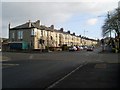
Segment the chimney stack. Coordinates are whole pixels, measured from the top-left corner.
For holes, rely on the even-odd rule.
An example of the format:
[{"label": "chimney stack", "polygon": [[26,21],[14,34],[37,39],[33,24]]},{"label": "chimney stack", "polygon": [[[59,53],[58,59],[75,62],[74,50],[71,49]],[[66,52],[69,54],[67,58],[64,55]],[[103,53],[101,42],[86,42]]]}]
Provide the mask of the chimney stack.
[{"label": "chimney stack", "polygon": [[10,23],[9,21],[8,29],[10,30]]},{"label": "chimney stack", "polygon": [[54,29],[54,25],[51,25],[50,28],[53,29]]},{"label": "chimney stack", "polygon": [[75,35],[75,33],[72,34]]},{"label": "chimney stack", "polygon": [[37,20],[36,22],[39,26],[40,24],[40,20]]},{"label": "chimney stack", "polygon": [[81,37],[81,35],[78,36]]},{"label": "chimney stack", "polygon": [[62,28],[60,28],[60,30],[62,33],[64,29]]},{"label": "chimney stack", "polygon": [[66,32],[70,34],[70,31]]},{"label": "chimney stack", "polygon": [[40,20],[37,20],[35,23],[35,24],[38,28],[40,25]]},{"label": "chimney stack", "polygon": [[31,27],[31,21],[29,19],[28,26],[29,27]]}]

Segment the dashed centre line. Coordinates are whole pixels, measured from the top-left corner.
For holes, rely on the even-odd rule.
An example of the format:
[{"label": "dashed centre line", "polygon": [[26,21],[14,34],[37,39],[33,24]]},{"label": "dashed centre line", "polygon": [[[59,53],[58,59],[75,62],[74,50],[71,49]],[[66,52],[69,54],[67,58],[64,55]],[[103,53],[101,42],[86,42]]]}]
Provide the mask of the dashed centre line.
[{"label": "dashed centre line", "polygon": [[3,68],[6,68],[14,66],[19,66],[19,64],[17,64],[5,63],[4,65],[3,63],[1,67]]}]

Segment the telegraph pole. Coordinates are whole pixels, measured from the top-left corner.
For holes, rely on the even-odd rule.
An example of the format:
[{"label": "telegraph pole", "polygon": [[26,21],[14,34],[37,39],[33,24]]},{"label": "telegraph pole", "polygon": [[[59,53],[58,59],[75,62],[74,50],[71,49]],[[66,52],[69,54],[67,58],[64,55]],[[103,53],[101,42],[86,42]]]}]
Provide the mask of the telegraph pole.
[{"label": "telegraph pole", "polygon": [[118,7],[117,11],[118,15],[118,51],[120,54],[120,14],[119,16],[120,12],[120,0],[118,3]]},{"label": "telegraph pole", "polygon": [[89,32],[85,30],[84,31],[84,46],[85,44],[85,32]]},{"label": "telegraph pole", "polygon": [[[110,20],[110,14],[108,10],[107,18],[108,16],[108,20]],[[111,27],[110,29],[109,27],[110,33],[110,40],[111,38]],[[110,23],[109,26],[110,27]]]}]

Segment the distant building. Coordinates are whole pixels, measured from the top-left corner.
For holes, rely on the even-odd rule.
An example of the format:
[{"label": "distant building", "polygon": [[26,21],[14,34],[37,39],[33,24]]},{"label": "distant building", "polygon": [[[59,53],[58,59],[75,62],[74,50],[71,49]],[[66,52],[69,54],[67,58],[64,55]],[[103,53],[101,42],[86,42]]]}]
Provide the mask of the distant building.
[{"label": "distant building", "polygon": [[93,42],[97,42],[95,41],[86,39],[82,40],[81,36],[76,36],[75,33],[71,34],[70,31],[66,32],[65,32],[63,28],[61,28],[58,30],[57,31],[54,27],[54,25],[49,26],[51,27],[47,27],[45,26],[40,24],[40,20],[35,21],[37,22],[33,22],[29,21],[24,24],[11,28],[10,23],[9,26],[9,48],[12,49],[44,49],[50,47],[58,48],[64,45],[70,46],[75,45],[79,45],[77,46],[83,45],[84,40],[85,41],[87,46],[87,44],[92,46]]}]

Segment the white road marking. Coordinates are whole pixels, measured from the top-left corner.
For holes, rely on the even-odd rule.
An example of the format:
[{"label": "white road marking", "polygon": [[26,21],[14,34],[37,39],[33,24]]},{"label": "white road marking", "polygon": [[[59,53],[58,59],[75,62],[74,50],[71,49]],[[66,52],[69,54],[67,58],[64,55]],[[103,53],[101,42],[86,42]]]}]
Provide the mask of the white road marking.
[{"label": "white road marking", "polygon": [[7,60],[0,60],[0,62],[9,61]]},{"label": "white road marking", "polygon": [[5,68],[13,66],[19,66],[19,64],[13,64],[8,63],[4,64],[0,64],[3,66],[0,67]]},{"label": "white road marking", "polygon": [[30,54],[29,59],[33,59],[33,55],[31,55]]},{"label": "white road marking", "polygon": [[46,89],[48,89],[52,88],[63,80],[69,76],[76,71],[83,66],[87,64],[87,62],[85,62],[79,66],[75,69],[63,77],[51,85]]},{"label": "white road marking", "polygon": [[20,64],[1,64],[3,65],[14,66],[14,65],[17,66]]}]

